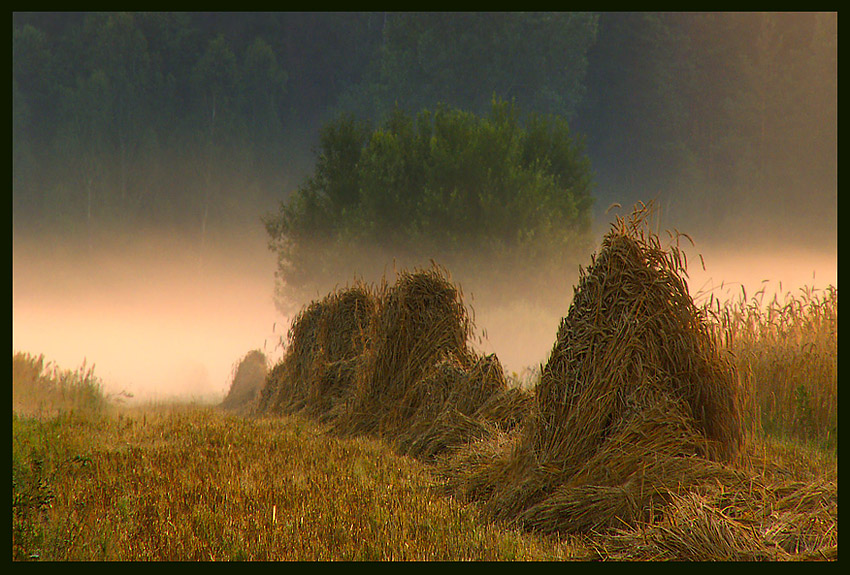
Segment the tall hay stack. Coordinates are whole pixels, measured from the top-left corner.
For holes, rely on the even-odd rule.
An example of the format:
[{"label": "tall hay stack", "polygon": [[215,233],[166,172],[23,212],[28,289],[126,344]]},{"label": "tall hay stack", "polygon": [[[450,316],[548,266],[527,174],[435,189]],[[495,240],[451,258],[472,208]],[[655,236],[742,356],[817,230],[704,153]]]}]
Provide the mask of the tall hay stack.
[{"label": "tall hay stack", "polygon": [[[646,520],[677,491],[692,483],[735,475],[721,464],[734,458],[743,443],[736,374],[731,363],[722,358],[702,311],[694,305],[681,274],[685,271],[683,258],[676,245],[663,250],[657,237],[648,231],[648,209],[639,209],[627,220],[617,219],[588,268],[582,271],[568,315],[561,322],[554,347],[543,370],[527,424],[495,453],[491,444],[474,445],[442,465],[452,491],[461,496],[484,499],[486,511],[498,519],[515,520],[536,530],[587,532]],[[491,461],[482,460],[481,452],[491,453]]]},{"label": "tall hay stack", "polygon": [[418,419],[437,415],[454,388],[466,382],[464,375],[475,360],[467,344],[472,326],[460,292],[441,268],[434,266],[428,270],[401,271],[394,285],[383,284],[379,290],[377,311],[367,337],[346,412],[336,423],[335,428],[346,433],[369,433],[391,437],[411,430]]},{"label": "tall hay stack", "polygon": [[814,484],[795,481],[759,462],[750,444],[745,451],[737,373],[722,352],[705,314],[688,295],[685,259],[676,242],[665,249],[649,229],[650,207],[639,207],[627,220],[617,219],[580,280],[538,384],[533,391],[510,388],[496,356],[479,356],[467,345],[473,327],[459,291],[440,267],[401,273],[395,285],[362,286],[335,292],[305,308],[294,320],[285,357],[269,374],[259,400],[260,412],[308,412],[344,434],[372,434],[392,442],[398,452],[436,462],[448,491],[461,499],[479,502],[490,517],[516,523],[528,529],[553,533],[579,533],[593,536],[593,549],[599,558],[729,560],[808,558],[837,558],[837,476]]},{"label": "tall hay stack", "polygon": [[371,434],[393,439],[399,452],[430,460],[440,453],[491,432],[492,428],[512,427],[525,416],[531,396],[508,388],[501,365],[495,356],[478,356],[467,346],[473,327],[460,290],[436,264],[427,270],[401,271],[395,283],[374,288],[360,284],[334,292],[303,309],[294,320],[288,334],[289,344],[283,360],[270,372],[258,403],[258,412],[285,413],[304,411],[331,425],[338,432],[348,434]]},{"label": "tall hay stack", "polygon": [[617,425],[639,412],[669,403],[664,412],[678,412],[697,430],[704,445],[696,454],[716,459],[729,459],[740,449],[742,434],[736,375],[732,363],[722,358],[702,311],[695,306],[681,275],[680,260],[675,251],[668,253],[661,249],[656,236],[644,236],[638,222],[618,222],[604,239],[599,255],[581,275],[568,315],[561,322],[553,350],[536,391],[541,413],[533,437],[534,449],[568,465],[588,460],[606,438],[622,429]]}]

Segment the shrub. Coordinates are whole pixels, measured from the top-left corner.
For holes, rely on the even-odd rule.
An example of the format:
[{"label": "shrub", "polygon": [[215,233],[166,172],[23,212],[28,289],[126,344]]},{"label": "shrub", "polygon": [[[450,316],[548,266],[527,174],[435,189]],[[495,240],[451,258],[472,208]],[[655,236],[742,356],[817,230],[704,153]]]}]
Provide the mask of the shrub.
[{"label": "shrub", "polygon": [[13,411],[23,415],[51,416],[61,412],[73,410],[95,412],[101,411],[107,404],[100,381],[94,374],[94,367],[87,368],[85,363],[76,371],[62,370],[50,363],[45,364],[44,355],[36,356],[21,352],[13,354],[12,385]]}]

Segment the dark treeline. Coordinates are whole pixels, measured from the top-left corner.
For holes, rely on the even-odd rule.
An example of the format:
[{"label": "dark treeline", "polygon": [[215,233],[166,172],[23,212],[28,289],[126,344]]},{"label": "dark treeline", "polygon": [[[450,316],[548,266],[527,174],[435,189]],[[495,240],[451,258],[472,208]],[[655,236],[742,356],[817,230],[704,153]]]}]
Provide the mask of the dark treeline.
[{"label": "dark treeline", "polygon": [[663,205],[713,221],[733,211],[757,208],[813,215],[834,214],[837,183],[837,14],[744,13],[481,13],[14,13],[13,18],[13,225],[37,229],[119,229],[152,222],[190,229],[199,236],[242,217],[259,225],[257,213],[272,208],[296,189],[312,169],[321,126],[345,112],[370,123],[383,122],[397,106],[412,114],[441,105],[485,115],[495,97],[514,102],[525,112],[558,115],[570,123],[571,133],[583,135],[596,180],[597,207],[661,196]]},{"label": "dark treeline", "polygon": [[[722,233],[717,224],[734,218],[778,220],[787,235],[793,221],[798,240],[835,241],[837,186],[837,14],[809,13],[732,13],[628,14],[609,13],[601,15],[597,39],[588,57],[587,96],[572,128],[587,134],[591,159],[596,170],[600,195],[610,193],[612,199],[661,197],[663,204],[685,218],[691,228],[710,234]],[[817,238],[804,237],[814,228],[825,234]]]}]

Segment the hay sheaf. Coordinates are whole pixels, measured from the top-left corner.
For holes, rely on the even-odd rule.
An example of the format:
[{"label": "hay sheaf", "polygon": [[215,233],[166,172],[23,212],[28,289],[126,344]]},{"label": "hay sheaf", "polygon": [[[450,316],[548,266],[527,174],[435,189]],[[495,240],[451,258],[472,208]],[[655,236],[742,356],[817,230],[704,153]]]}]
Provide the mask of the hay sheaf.
[{"label": "hay sheaf", "polygon": [[518,399],[517,390],[509,388],[501,365],[495,355],[480,356],[468,369],[456,361],[442,361],[429,371],[410,388],[403,401],[402,405],[415,407],[406,411],[409,415],[409,420],[396,438],[398,450],[402,453],[425,459],[433,459],[444,452],[464,445],[473,440],[489,436],[499,429],[511,429],[522,418],[529,404]]},{"label": "hay sheaf", "polygon": [[705,441],[700,454],[714,459],[730,459],[741,447],[742,431],[736,376],[732,363],[721,358],[702,311],[695,306],[682,276],[678,251],[664,252],[656,236],[644,234],[645,229],[620,221],[604,239],[599,254],[582,274],[568,316],[561,322],[555,344],[536,391],[540,413],[533,437],[534,449],[570,466],[590,458],[618,421],[643,404],[651,408],[654,402],[640,399],[651,388],[656,398],[665,396],[677,404],[682,416],[689,419]]},{"label": "hay sheaf", "polygon": [[396,282],[373,288],[359,284],[333,293],[305,308],[294,320],[289,332],[289,344],[284,358],[269,374],[258,405],[258,411],[278,413],[304,411],[331,425],[332,430],[346,434],[373,434],[393,440],[399,452],[426,459],[490,433],[493,428],[511,428],[524,417],[531,400],[510,391],[499,360],[494,356],[479,356],[467,345],[473,328],[459,288],[454,285],[444,270],[435,265],[428,270],[401,271]]},{"label": "hay sheaf", "polygon": [[260,412],[284,413],[305,410],[318,415],[330,411],[335,403],[348,394],[353,382],[356,362],[365,345],[364,337],[373,320],[377,305],[376,296],[368,286],[357,282],[354,286],[333,292],[318,302],[313,302],[296,316],[289,330],[287,351],[280,363],[273,368],[266,381],[260,397],[258,408]]},{"label": "hay sheaf", "polygon": [[742,561],[765,560],[836,560],[838,539],[837,528],[837,481],[821,480],[810,483],[791,481],[777,481],[753,474],[737,485],[723,480],[704,482],[701,489],[670,495],[670,501],[658,521],[642,524],[636,529],[616,529],[596,539],[595,550],[599,558],[613,560],[643,560]]},{"label": "hay sheaf", "polygon": [[537,386],[531,391],[509,387],[497,357],[477,355],[468,344],[473,327],[459,291],[442,268],[401,273],[395,284],[335,292],[305,308],[292,324],[285,358],[269,372],[258,403],[261,412],[307,411],[343,434],[371,434],[392,442],[398,452],[434,462],[448,492],[463,501],[477,501],[486,515],[536,531],[593,537],[591,547],[600,559],[747,560],[837,558],[837,478],[816,483],[795,482],[761,464],[750,446],[745,444],[736,370],[723,354],[703,310],[696,307],[687,290],[685,259],[676,242],[664,248],[648,227],[651,207],[639,207],[626,221],[618,218],[580,279]]},{"label": "hay sheaf", "polygon": [[228,393],[223,400],[220,406],[224,409],[236,411],[251,411],[262,389],[268,373],[268,361],[264,353],[259,350],[251,350],[236,364]]},{"label": "hay sheaf", "polygon": [[639,209],[627,220],[618,219],[604,239],[597,255],[581,274],[569,312],[560,325],[556,340],[536,390],[531,413],[523,430],[489,466],[480,462],[465,470],[463,457],[442,464],[450,490],[459,495],[484,494],[483,505],[492,517],[516,522],[539,531],[587,532],[632,525],[654,516],[681,490],[727,472],[722,463],[731,461],[741,449],[743,435],[735,369],[721,355],[702,311],[695,306],[687,290],[683,257],[676,244],[665,250],[647,227],[647,212]]},{"label": "hay sheaf", "polygon": [[449,400],[456,404],[458,398],[475,393],[467,373],[476,365],[476,357],[468,346],[472,325],[460,292],[441,268],[434,266],[428,270],[401,271],[393,286],[382,285],[377,308],[358,367],[345,414],[336,420],[335,430],[346,433],[369,433],[387,437],[402,437],[403,443],[409,444],[416,432],[421,431],[423,420],[432,420],[440,414]]}]

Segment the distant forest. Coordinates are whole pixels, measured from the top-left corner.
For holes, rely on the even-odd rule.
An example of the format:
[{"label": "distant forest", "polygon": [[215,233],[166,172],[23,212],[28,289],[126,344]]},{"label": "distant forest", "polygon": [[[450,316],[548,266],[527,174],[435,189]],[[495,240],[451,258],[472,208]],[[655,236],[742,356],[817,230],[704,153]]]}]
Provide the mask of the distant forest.
[{"label": "distant forest", "polygon": [[198,233],[252,220],[288,197],[311,171],[320,128],[346,112],[365,122],[381,123],[398,107],[410,114],[443,106],[486,115],[494,97],[513,102],[525,112],[558,115],[584,140],[594,175],[598,210],[608,201],[627,202],[661,195],[669,208],[712,221],[731,210],[765,209],[817,215],[834,213],[837,184],[837,14],[786,13],[13,13],[13,227],[35,230],[132,229],[137,225],[168,225]]}]

